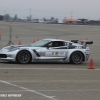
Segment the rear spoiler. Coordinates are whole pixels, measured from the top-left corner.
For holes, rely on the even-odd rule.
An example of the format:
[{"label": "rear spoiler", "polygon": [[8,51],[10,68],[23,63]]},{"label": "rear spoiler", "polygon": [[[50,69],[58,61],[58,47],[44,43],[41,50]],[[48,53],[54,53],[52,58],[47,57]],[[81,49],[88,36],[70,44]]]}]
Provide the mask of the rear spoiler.
[{"label": "rear spoiler", "polygon": [[81,45],[85,45],[86,47],[87,44],[91,44],[89,45],[93,44],[93,41],[87,40],[71,40],[71,42],[76,43],[81,43]]}]

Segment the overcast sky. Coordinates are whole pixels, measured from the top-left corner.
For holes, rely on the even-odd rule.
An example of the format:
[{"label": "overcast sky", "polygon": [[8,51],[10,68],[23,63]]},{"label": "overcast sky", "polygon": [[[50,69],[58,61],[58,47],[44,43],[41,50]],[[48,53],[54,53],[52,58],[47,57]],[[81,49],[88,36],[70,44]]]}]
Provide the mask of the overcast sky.
[{"label": "overcast sky", "polygon": [[31,8],[31,13],[33,18],[42,18],[44,17],[49,18],[53,16],[61,19],[62,18],[67,17],[65,18],[69,18],[71,16],[76,19],[79,18],[83,18],[96,19],[100,19],[100,0],[0,0],[0,14],[3,14],[8,13],[12,16],[16,15],[15,14],[19,15],[17,16],[21,18],[27,18],[25,17],[29,16],[30,10]]}]

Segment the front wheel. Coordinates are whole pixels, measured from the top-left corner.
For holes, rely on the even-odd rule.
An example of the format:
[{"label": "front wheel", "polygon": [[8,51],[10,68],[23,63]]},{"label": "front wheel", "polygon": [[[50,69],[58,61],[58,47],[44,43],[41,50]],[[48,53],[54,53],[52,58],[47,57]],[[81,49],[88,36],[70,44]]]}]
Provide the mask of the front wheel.
[{"label": "front wheel", "polygon": [[72,54],[70,58],[70,62],[74,64],[78,64],[82,63],[83,59],[83,56],[81,52],[76,52],[72,53]]},{"label": "front wheel", "polygon": [[23,50],[18,53],[16,58],[17,62],[22,64],[26,64],[31,62],[31,55],[27,50]]}]

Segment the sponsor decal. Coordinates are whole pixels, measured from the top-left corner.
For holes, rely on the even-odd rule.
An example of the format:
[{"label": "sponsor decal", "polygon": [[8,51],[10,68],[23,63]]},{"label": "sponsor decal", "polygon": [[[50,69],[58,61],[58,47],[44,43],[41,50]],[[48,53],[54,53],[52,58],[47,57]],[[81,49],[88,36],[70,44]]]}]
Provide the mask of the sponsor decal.
[{"label": "sponsor decal", "polygon": [[47,52],[46,51],[45,56],[65,56],[65,52]]}]

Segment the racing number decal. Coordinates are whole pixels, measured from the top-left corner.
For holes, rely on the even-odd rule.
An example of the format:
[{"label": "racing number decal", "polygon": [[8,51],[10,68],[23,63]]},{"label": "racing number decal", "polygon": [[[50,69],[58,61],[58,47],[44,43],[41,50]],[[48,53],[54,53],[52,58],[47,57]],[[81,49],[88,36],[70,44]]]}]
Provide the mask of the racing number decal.
[{"label": "racing number decal", "polygon": [[46,51],[45,56],[65,56],[65,52],[47,52]]}]

